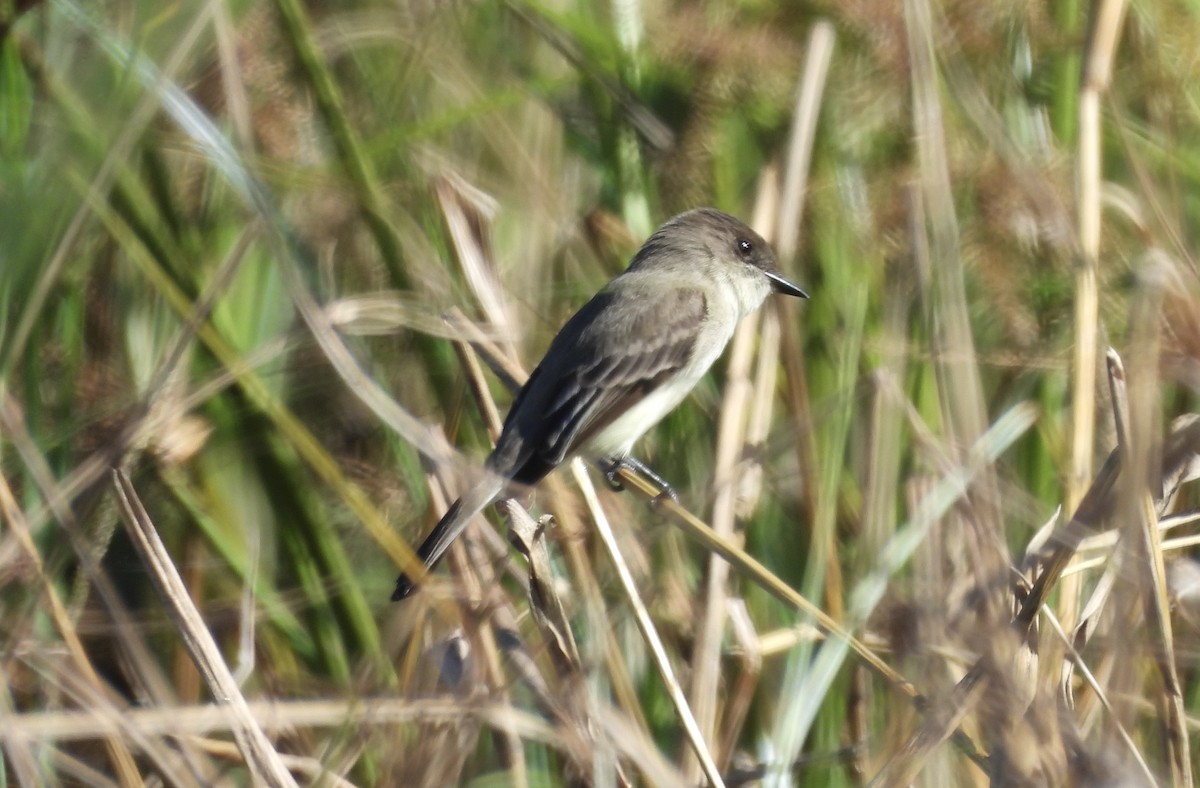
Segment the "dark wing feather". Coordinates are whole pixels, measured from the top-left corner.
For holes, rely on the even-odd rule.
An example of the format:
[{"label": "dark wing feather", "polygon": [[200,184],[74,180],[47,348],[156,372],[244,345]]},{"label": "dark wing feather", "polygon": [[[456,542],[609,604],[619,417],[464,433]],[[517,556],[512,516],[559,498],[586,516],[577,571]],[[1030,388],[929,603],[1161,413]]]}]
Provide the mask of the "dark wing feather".
[{"label": "dark wing feather", "polygon": [[[691,289],[673,289],[667,295],[602,291],[572,317],[552,342],[546,355],[515,400],[488,465],[496,472],[521,483],[532,484],[577,451],[585,443],[690,362],[698,327],[705,316],[707,306],[703,292]],[[611,308],[615,298],[629,299],[616,314]]]}]

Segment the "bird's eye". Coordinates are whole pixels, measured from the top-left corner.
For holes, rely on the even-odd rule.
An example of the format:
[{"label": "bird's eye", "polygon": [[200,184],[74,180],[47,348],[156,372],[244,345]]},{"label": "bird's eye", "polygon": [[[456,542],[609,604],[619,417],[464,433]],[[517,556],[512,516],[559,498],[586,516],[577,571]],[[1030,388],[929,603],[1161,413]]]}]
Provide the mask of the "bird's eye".
[{"label": "bird's eye", "polygon": [[736,243],[737,253],[744,258],[749,258],[754,249],[753,243],[747,239],[743,238],[739,238]]}]

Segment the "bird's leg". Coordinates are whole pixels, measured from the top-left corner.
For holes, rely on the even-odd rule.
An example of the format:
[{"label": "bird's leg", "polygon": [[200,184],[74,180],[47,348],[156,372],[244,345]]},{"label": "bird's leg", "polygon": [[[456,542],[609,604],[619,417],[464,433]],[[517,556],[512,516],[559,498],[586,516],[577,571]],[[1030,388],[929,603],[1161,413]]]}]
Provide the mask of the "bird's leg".
[{"label": "bird's leg", "polygon": [[659,488],[659,493],[651,501],[652,506],[661,502],[664,498],[668,497],[676,503],[680,502],[678,496],[669,483],[644,463],[634,457],[627,455],[620,458],[610,459],[600,464],[601,469],[611,489],[621,491],[625,489],[617,477],[622,468],[627,468],[636,472],[648,479]]}]

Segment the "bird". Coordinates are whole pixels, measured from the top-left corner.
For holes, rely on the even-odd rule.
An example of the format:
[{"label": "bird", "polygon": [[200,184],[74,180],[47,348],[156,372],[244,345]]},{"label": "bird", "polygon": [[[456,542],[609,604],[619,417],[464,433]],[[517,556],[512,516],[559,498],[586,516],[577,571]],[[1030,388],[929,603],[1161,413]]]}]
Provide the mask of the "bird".
[{"label": "bird", "polygon": [[[484,465],[485,475],[451,506],[416,551],[426,570],[431,570],[470,520],[514,486],[532,486],[561,464],[577,455],[597,462],[611,481],[622,464],[643,468],[629,456],[635,442],[683,400],[724,351],[739,321],[760,306],[773,293],[808,299],[808,293],[782,276],[773,249],[759,234],[737,218],[714,208],[696,208],[670,218],[647,239],[625,270],[609,282],[565,323],[514,400],[493,450]],[[391,600],[407,599],[418,586],[407,574],[400,574]]]}]

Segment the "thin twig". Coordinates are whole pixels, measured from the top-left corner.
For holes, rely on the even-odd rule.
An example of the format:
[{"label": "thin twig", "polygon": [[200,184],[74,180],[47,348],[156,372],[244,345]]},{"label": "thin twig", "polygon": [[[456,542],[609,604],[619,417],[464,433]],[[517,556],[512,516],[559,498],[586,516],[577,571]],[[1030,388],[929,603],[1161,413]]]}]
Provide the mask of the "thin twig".
[{"label": "thin twig", "polygon": [[188,595],[186,587],[124,470],[114,469],[113,483],[127,531],[195,663],[214,697],[229,716],[231,727],[246,764],[257,783],[272,786],[293,786],[297,784],[254,717],[203,618]]},{"label": "thin twig", "polygon": [[663,643],[643,602],[635,581],[620,553],[616,538],[600,503],[583,462],[577,458],[571,461],[571,471],[582,492],[599,536],[610,556],[643,637],[650,650],[676,712],[684,728],[684,732],[711,786],[723,788],[724,782],[676,677]]},{"label": "thin twig", "polygon": [[1106,694],[1079,652],[1068,638],[1060,623],[1049,606],[1042,606],[1045,618],[1062,642],[1072,663],[1076,666],[1104,708],[1111,716],[1119,736],[1147,778],[1147,785],[1155,785],[1158,781],[1125,727],[1117,716]]}]

